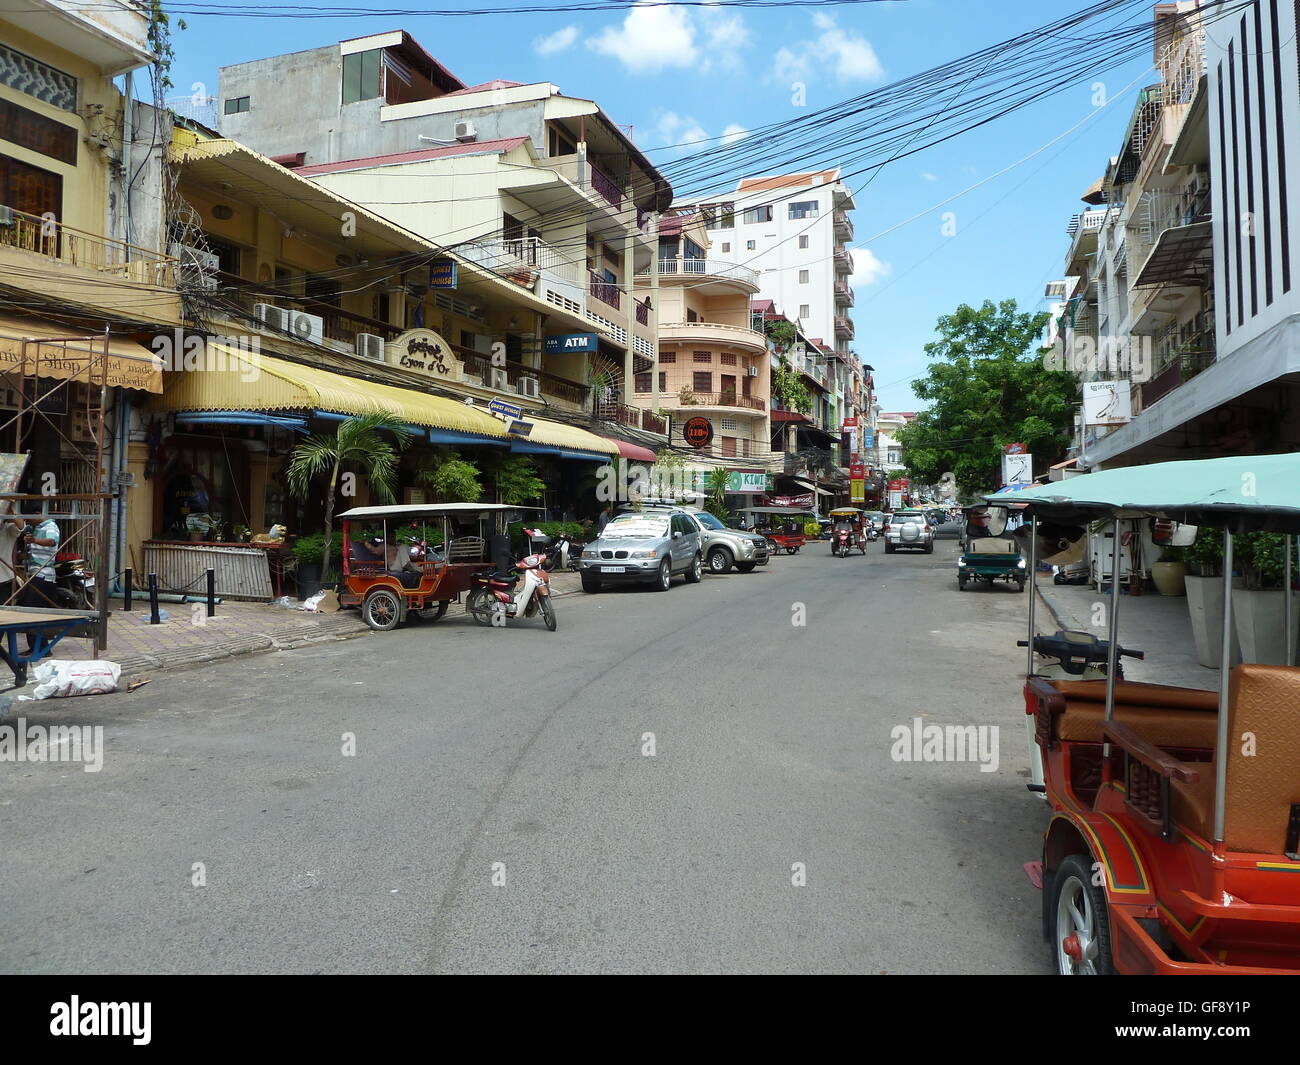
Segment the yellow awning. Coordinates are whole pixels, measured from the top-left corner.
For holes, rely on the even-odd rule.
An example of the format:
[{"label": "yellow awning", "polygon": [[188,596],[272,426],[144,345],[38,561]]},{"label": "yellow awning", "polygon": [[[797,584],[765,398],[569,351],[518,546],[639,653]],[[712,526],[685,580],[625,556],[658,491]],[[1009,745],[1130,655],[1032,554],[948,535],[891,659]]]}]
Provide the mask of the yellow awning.
[{"label": "yellow awning", "polygon": [[[24,340],[39,342],[26,345],[27,371],[38,377],[99,383],[104,368],[99,360],[104,351],[102,337],[62,324],[0,315],[0,374],[17,374],[23,358]],[[163,361],[148,348],[132,341],[109,337],[107,385],[160,393],[163,389]]]},{"label": "yellow awning", "polygon": [[533,418],[525,411],[522,421],[531,423],[533,428],[527,437],[521,438],[533,443],[553,446],[565,449],[619,455],[618,445],[613,441],[577,427],[544,419]]},{"label": "yellow awning", "polygon": [[214,364],[170,374],[162,398],[167,408],[180,411],[289,410],[320,410],[342,414],[384,412],[408,424],[502,438],[506,437],[505,424],[485,412],[454,400],[411,390],[361,380],[267,356],[214,344],[207,346]]}]

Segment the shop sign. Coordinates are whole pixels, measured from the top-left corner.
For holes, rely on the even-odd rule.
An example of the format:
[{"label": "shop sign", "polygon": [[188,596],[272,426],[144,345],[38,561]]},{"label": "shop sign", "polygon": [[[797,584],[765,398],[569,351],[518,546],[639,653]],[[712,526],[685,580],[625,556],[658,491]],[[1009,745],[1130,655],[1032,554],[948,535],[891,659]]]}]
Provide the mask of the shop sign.
[{"label": "shop sign", "polygon": [[810,493],[803,495],[774,496],[768,497],[763,505],[778,507],[807,508],[811,509],[814,504],[814,495]]},{"label": "shop sign", "polygon": [[732,494],[753,494],[764,493],[767,489],[767,475],[763,473],[733,471],[729,473],[727,491]]},{"label": "shop sign", "polygon": [[713,428],[709,419],[697,416],[687,420],[683,429],[683,436],[686,442],[692,446],[698,448],[707,447],[713,440]]},{"label": "shop sign", "polygon": [[489,411],[494,414],[501,415],[508,418],[514,419],[518,419],[522,417],[522,407],[518,405],[510,403],[497,399],[493,399],[489,404]]},{"label": "shop sign", "polygon": [[854,461],[849,467],[851,479],[860,480],[865,480],[866,473],[865,469],[865,465]]},{"label": "shop sign", "polygon": [[850,481],[851,490],[850,494],[851,502],[856,503],[860,503],[865,502],[865,481],[862,479],[855,478]]},{"label": "shop sign", "polygon": [[842,420],[842,429],[846,431],[858,428],[858,418],[856,417],[847,417]]},{"label": "shop sign", "polygon": [[515,420],[507,428],[507,434],[519,436],[530,436],[534,423]]},{"label": "shop sign", "polygon": [[1028,454],[1017,453],[1004,455],[1002,461],[1003,485],[1022,484],[1029,484],[1033,483],[1032,464],[1032,455]]},{"label": "shop sign", "polygon": [[429,279],[429,287],[435,289],[456,289],[458,279],[458,264],[451,258],[436,259],[430,264]]},{"label": "shop sign", "polygon": [[593,333],[584,333],[545,337],[543,341],[543,350],[544,354],[596,353],[598,349],[598,336]]},{"label": "shop sign", "polygon": [[463,371],[463,363],[455,358],[448,343],[436,332],[426,329],[413,329],[402,334],[385,345],[385,357],[390,366],[436,378],[449,379],[459,382]]}]

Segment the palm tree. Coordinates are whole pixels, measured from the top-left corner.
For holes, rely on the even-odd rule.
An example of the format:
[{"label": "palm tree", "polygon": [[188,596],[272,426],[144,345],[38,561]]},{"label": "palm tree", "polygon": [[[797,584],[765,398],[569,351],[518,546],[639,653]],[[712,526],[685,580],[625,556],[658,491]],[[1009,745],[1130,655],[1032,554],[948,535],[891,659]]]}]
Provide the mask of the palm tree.
[{"label": "palm tree", "polygon": [[729,471],[725,468],[714,468],[707,474],[705,482],[706,496],[707,500],[705,509],[724,523],[730,515],[724,504],[725,496],[729,487]]},{"label": "palm tree", "polygon": [[[325,497],[324,542],[322,565],[322,581],[329,576],[334,504],[340,470],[345,462],[354,462],[362,468],[375,495],[384,502],[393,499],[398,463],[398,452],[406,446],[412,435],[409,429],[390,414],[378,412],[350,416],[338,424],[336,435],[312,434],[295,447],[285,471],[289,488],[294,495],[304,499],[310,492],[313,480],[322,473],[329,472],[329,482]],[[383,436],[384,431],[396,437],[393,444]]]}]

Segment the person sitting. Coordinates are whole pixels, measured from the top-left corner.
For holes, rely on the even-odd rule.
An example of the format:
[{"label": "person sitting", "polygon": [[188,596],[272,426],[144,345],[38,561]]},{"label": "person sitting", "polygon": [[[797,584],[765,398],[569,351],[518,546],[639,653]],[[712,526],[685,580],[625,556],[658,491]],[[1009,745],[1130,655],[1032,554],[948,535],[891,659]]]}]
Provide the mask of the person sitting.
[{"label": "person sitting", "polygon": [[395,534],[390,533],[385,546],[385,566],[388,573],[397,577],[404,588],[418,587],[423,575],[422,569],[411,560],[409,546],[397,542]]}]

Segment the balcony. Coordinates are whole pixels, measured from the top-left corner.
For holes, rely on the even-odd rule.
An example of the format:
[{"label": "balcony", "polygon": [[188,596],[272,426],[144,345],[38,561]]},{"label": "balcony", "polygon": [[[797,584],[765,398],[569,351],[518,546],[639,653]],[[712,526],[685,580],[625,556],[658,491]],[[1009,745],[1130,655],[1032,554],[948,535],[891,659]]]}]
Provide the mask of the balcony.
[{"label": "balcony", "polygon": [[[750,267],[710,258],[697,259],[685,258],[659,258],[658,263],[658,271],[661,277],[689,277],[694,278],[707,277],[721,280],[736,281],[748,286],[756,293],[760,287],[758,273]],[[637,272],[639,277],[650,277],[649,267]]]},{"label": "balcony", "polygon": [[153,60],[149,43],[149,4],[141,0],[98,0],[94,3],[68,0],[21,0],[11,6],[19,17],[15,20],[34,36],[94,63],[104,74],[115,75],[146,65]]},{"label": "balcony", "polygon": [[766,402],[761,399],[740,394],[733,390],[710,393],[695,392],[688,388],[683,390],[675,397],[667,397],[667,401],[683,408],[695,406],[712,408],[717,407],[737,408],[762,414],[767,410]]},{"label": "balcony", "polygon": [[458,255],[489,270],[510,278],[526,275],[534,279],[538,272],[545,270],[557,271],[573,264],[572,256],[566,256],[539,238],[531,237],[494,241],[488,241],[471,243],[455,248]]},{"label": "balcony", "polygon": [[588,166],[590,187],[597,193],[611,206],[617,210],[621,207],[623,200],[622,192],[614,180],[589,161]]},{"label": "balcony", "polygon": [[836,281],[834,285],[834,290],[835,302],[839,305],[852,307],[855,302],[855,295],[853,289],[847,282],[841,281]]},{"label": "balcony", "polygon": [[837,239],[845,241],[852,240],[854,236],[854,226],[846,211],[836,210],[833,215],[834,234]]},{"label": "balcony", "polygon": [[590,293],[593,298],[616,310],[621,307],[621,289],[618,283],[608,281],[593,271],[590,275]]},{"label": "balcony", "polygon": [[1141,409],[1144,410],[1185,383],[1215,362],[1212,336],[1209,350],[1201,350],[1173,355],[1155,372],[1151,379],[1139,385]]},{"label": "balcony", "polygon": [[1073,238],[1066,259],[1066,272],[1071,275],[1082,275],[1086,273],[1086,259],[1095,253],[1099,234],[1102,228],[1109,218],[1116,217],[1118,213],[1116,209],[1109,207],[1095,210],[1089,210],[1073,216],[1067,228],[1067,233]]},{"label": "balcony", "polygon": [[741,346],[755,353],[765,353],[767,349],[767,339],[765,334],[747,327],[699,321],[693,322],[659,323],[659,338],[662,343],[676,340],[691,343],[709,343],[717,345]]},{"label": "balcony", "polygon": [[852,339],[855,335],[855,329],[852,321],[846,317],[837,316],[834,321],[834,327],[837,338]]},{"label": "balcony", "polygon": [[633,428],[662,435],[667,435],[668,422],[649,410],[614,402],[602,402],[597,405],[596,416],[602,419]]},{"label": "balcony", "polygon": [[854,271],[854,266],[851,254],[844,246],[837,246],[833,256],[835,270],[837,274],[850,274]]}]

